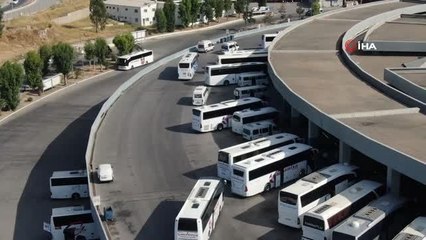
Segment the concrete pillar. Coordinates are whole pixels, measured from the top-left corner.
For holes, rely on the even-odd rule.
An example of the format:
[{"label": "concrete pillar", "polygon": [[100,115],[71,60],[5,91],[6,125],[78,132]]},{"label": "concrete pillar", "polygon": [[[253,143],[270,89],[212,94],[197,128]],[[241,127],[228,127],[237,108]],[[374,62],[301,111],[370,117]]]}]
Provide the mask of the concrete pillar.
[{"label": "concrete pillar", "polygon": [[314,123],[312,121],[308,121],[308,144],[312,145],[310,146],[315,146],[318,138],[319,136],[319,130],[320,130],[318,126]]},{"label": "concrete pillar", "polygon": [[339,144],[339,162],[342,163],[350,163],[351,159],[351,147],[342,141],[340,139]]},{"label": "concrete pillar", "polygon": [[400,191],[400,188],[401,174],[390,167],[387,167],[387,190],[392,193],[398,195],[399,195]]}]

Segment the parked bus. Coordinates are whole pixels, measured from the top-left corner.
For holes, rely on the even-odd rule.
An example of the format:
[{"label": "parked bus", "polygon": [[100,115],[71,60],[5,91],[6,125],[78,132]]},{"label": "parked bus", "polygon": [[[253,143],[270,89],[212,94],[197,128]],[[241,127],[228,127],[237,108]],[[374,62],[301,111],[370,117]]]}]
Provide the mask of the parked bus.
[{"label": "parked bus", "polygon": [[418,217],[414,220],[408,225],[399,233],[392,239],[395,240],[426,240],[426,217]]},{"label": "parked bus", "polygon": [[206,104],[208,97],[210,93],[210,89],[208,87],[204,86],[198,86],[194,89],[193,94],[193,99],[192,97],[193,102],[193,105],[195,105],[197,106]]},{"label": "parked bus", "polygon": [[68,198],[77,199],[85,197],[89,197],[88,184],[87,172],[84,170],[77,170],[75,171],[55,171],[50,178],[50,190],[52,199],[66,199]]},{"label": "parked bus", "polygon": [[269,79],[267,74],[263,72],[244,72],[246,73],[241,73],[238,77],[237,85],[241,87],[247,86],[262,85],[268,85],[269,83]]},{"label": "parked bus", "polygon": [[263,104],[261,100],[257,98],[244,98],[244,99],[224,101],[216,104],[208,105],[200,107],[193,108],[192,113],[193,114],[192,121],[192,128],[197,131],[202,132],[212,131],[217,130],[221,131],[224,127],[225,128],[231,127],[231,120],[233,112],[239,111],[245,109],[255,108],[259,108],[263,106]]},{"label": "parked bus", "polygon": [[301,219],[303,214],[314,207],[324,202],[352,185],[358,180],[359,176],[358,172],[359,168],[352,165],[338,163],[312,173],[304,177],[293,184],[281,190],[278,197],[278,222],[285,225],[296,228],[301,228]]},{"label": "parked bus", "polygon": [[262,37],[262,48],[266,49],[267,48],[268,48],[274,39],[278,34],[279,33],[274,33],[270,34],[263,34]]},{"label": "parked bus", "polygon": [[43,223],[43,229],[51,234],[51,240],[84,239],[99,239],[100,237],[98,233],[98,230],[94,222],[93,216],[91,210],[85,210],[83,206],[76,206],[72,207],[68,207],[56,208],[52,209],[52,214],[50,219],[50,223]]},{"label": "parked bus", "polygon": [[[236,84],[239,78],[240,74],[248,72],[262,72],[267,73],[267,64],[260,62],[253,62],[251,63],[228,64],[220,65],[210,65],[205,67],[205,84],[211,86],[225,85],[226,86],[230,84]],[[254,84],[257,85],[259,84]]]},{"label": "parked bus", "polygon": [[278,127],[273,121],[269,120],[265,120],[265,121],[256,122],[243,125],[242,135],[244,139],[248,140],[252,140],[271,135],[279,133],[281,131]]},{"label": "parked bus", "polygon": [[198,53],[189,53],[185,55],[184,55],[178,64],[178,79],[181,80],[189,80],[193,78],[198,67]]},{"label": "parked bus", "polygon": [[247,109],[240,111],[235,112],[233,113],[231,127],[232,125],[232,131],[238,134],[242,134],[243,129],[243,125],[255,122],[258,122],[266,120],[278,120],[279,114],[278,110],[272,107],[262,107],[264,108],[252,109]]},{"label": "parked bus", "polygon": [[300,143],[294,143],[281,147],[277,148],[259,155],[241,161],[233,165],[233,170],[231,180],[232,186],[231,188],[233,193],[245,197],[252,196],[259,193],[268,191],[273,188],[279,187],[283,184],[301,177],[310,172],[313,164],[312,162],[313,156],[312,147],[308,145]]},{"label": "parked bus", "polygon": [[274,135],[243,143],[219,150],[218,155],[217,172],[219,177],[224,179],[231,180],[232,165],[236,163],[256,155],[258,155],[276,148],[297,142],[298,136],[292,134],[286,133],[282,133]]},{"label": "parked bus", "polygon": [[345,219],[359,210],[370,202],[380,197],[385,191],[385,187],[380,183],[368,180],[362,180],[328,200],[308,211],[303,216],[303,222],[302,226],[303,234],[302,239],[307,240],[332,240],[332,232],[335,227]]},{"label": "parked bus", "polygon": [[152,50],[143,50],[141,51],[134,52],[132,53],[127,55],[119,56],[117,59],[117,68],[120,70],[129,70],[146,64],[151,63],[154,61],[154,57],[153,52]]},{"label": "parked bus", "polygon": [[224,187],[222,181],[217,179],[202,179],[198,180],[177,216],[175,220],[175,240],[183,240],[190,239],[205,240],[209,239],[211,234],[215,227],[220,213],[223,207],[224,201]]},{"label": "parked bus", "polygon": [[265,51],[260,52],[258,51],[246,51],[244,52],[235,52],[231,54],[219,55],[218,54],[217,64],[227,64],[238,63],[257,62],[267,62],[268,60],[268,53]]},{"label": "parked bus", "polygon": [[391,194],[388,194],[372,202],[357,212],[335,228],[332,233],[332,239],[339,240],[363,240],[365,239],[388,240],[388,229],[396,212],[404,206],[405,199]]},{"label": "parked bus", "polygon": [[238,99],[247,97],[251,97],[264,98],[266,95],[267,90],[267,86],[263,85],[254,85],[256,86],[240,87],[235,88],[234,93],[235,99]]}]

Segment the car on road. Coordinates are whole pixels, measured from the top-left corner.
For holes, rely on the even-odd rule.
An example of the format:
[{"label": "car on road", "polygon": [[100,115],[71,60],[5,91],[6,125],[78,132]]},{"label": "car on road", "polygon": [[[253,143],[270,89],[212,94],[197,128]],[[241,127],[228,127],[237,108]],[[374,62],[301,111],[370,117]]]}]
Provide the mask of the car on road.
[{"label": "car on road", "polygon": [[206,53],[213,50],[214,49],[214,45],[212,41],[208,40],[203,40],[198,42],[197,47],[198,52],[206,52]]},{"label": "car on road", "polygon": [[99,181],[102,182],[110,182],[114,180],[113,168],[112,168],[111,164],[100,164],[97,169],[97,173]]}]

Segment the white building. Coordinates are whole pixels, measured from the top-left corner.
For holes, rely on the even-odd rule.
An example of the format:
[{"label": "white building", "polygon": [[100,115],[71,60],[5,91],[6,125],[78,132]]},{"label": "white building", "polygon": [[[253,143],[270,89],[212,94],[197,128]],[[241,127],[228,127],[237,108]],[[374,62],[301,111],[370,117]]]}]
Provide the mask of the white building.
[{"label": "white building", "polygon": [[142,26],[149,26],[155,24],[155,12],[157,8],[157,1],[141,0],[106,0],[105,4],[108,15],[113,19],[119,21]]}]

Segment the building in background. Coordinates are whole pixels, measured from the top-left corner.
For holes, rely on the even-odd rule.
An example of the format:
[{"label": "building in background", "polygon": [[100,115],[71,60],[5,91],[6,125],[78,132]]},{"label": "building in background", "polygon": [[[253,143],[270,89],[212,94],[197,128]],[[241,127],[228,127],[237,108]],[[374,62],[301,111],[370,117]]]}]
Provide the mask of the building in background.
[{"label": "building in background", "polygon": [[155,12],[157,8],[157,1],[141,0],[106,0],[105,4],[108,15],[113,19],[121,22],[125,22],[136,25],[143,26],[149,26],[155,24]]}]

